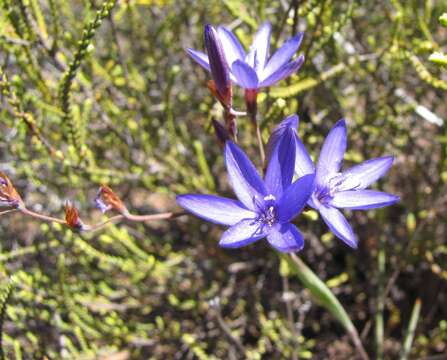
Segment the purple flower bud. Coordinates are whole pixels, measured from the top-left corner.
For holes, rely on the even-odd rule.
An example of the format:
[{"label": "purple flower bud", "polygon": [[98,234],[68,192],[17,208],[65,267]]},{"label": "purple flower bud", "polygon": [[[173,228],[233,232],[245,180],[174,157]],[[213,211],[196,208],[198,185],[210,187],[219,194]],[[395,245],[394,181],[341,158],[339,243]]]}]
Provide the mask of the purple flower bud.
[{"label": "purple flower bud", "polygon": [[216,136],[221,146],[222,144],[222,146],[227,142],[225,141],[231,140],[231,137],[228,131],[221,123],[214,119],[212,119],[212,125],[215,131]]},{"label": "purple flower bud", "polygon": [[232,97],[232,88],[229,70],[229,68],[222,45],[216,30],[211,25],[207,24],[204,31],[205,48],[206,48],[208,55],[210,68],[212,76],[218,95],[218,97],[224,106],[231,107]]}]

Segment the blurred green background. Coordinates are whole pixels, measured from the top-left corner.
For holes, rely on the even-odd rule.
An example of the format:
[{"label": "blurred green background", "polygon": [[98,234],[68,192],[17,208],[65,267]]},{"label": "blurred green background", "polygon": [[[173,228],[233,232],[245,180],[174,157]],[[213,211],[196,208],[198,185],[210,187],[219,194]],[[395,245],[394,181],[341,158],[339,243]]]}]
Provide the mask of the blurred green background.
[{"label": "blurred green background", "polygon": [[[306,31],[301,51],[307,58],[299,73],[261,94],[258,104],[264,140],[283,117],[297,112],[300,117],[299,133],[311,154],[316,157],[325,135],[339,117],[348,119],[348,149],[346,165],[388,154],[396,155],[395,165],[378,187],[401,196],[401,203],[383,210],[353,213],[348,216],[361,241],[356,252],[335,239],[314,212],[308,211],[296,221],[306,238],[305,248],[299,255],[338,297],[360,334],[365,348],[372,358],[399,359],[416,299],[422,303],[409,358],[442,359],[447,352],[447,144],[446,67],[428,60],[431,53],[446,50],[447,30],[437,20],[447,9],[447,1],[337,1],[333,0],[259,1],[226,0],[222,1],[124,0],[116,1],[0,0],[0,86],[1,90],[0,169],[8,174],[30,209],[62,217],[64,200],[74,200],[82,219],[91,224],[105,218],[94,206],[95,193],[101,182],[110,185],[134,213],[153,213],[174,210],[176,193],[195,192],[233,196],[226,181],[222,155],[211,126],[211,117],[221,119],[221,109],[205,87],[210,76],[184,53],[186,47],[203,49],[202,31],[204,23],[227,25],[247,47],[259,24],[268,19],[273,25],[271,51],[298,31]],[[94,234],[77,234],[59,225],[41,223],[16,213],[0,217],[1,348],[5,359],[354,359],[358,357],[342,326],[312,296],[264,241],[235,251],[217,247],[222,228],[189,216],[172,221],[118,224]],[[255,133],[247,118],[238,118],[240,144],[259,167]],[[243,109],[242,92],[236,91],[235,109]]]}]

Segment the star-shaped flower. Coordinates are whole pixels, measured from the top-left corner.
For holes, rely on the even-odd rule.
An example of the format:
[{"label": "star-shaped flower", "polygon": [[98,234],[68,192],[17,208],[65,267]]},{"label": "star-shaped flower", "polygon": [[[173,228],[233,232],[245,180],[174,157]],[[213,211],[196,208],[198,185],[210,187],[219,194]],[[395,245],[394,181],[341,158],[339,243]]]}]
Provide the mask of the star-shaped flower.
[{"label": "star-shaped flower", "polygon": [[324,142],[316,168],[297,134],[298,116],[292,116],[283,121],[275,130],[269,143],[270,147],[280,140],[288,129],[294,129],[296,154],[295,173],[299,176],[316,173],[314,192],[309,200],[308,205],[319,211],[321,216],[333,233],[351,247],[356,248],[358,240],[346,218],[338,209],[365,210],[384,207],[399,202],[399,197],[388,193],[367,189],[368,186],[386,174],[394,160],[392,156],[388,156],[371,159],[341,172],[342,163],[347,144],[347,132],[345,120],[341,119],[334,125]]},{"label": "star-shaped flower", "polygon": [[[297,59],[291,60],[301,44],[303,33],[299,33],[295,36],[289,39],[275,52],[273,56],[269,59],[269,53],[271,29],[270,23],[266,22],[259,29],[255,36],[252,44],[248,53],[246,54],[241,44],[233,32],[222,26],[218,27],[217,32],[221,42],[230,71],[231,80],[243,88],[248,89],[257,89],[270,86],[296,72],[304,62],[304,56],[300,55]],[[214,70],[209,66],[214,60],[209,57],[210,53],[206,54],[202,52],[192,49],[186,49],[190,56],[200,65],[209,71]]]},{"label": "star-shaped flower", "polygon": [[190,194],[176,196],[178,204],[187,210],[204,219],[215,223],[230,226],[223,234],[219,243],[221,247],[236,248],[246,245],[266,237],[269,243],[278,250],[284,252],[300,251],[305,243],[300,232],[290,221],[299,214],[311,195],[314,187],[314,174],[304,176],[292,183],[295,160],[294,134],[292,129],[287,129],[272,153],[264,180],[262,180],[253,164],[239,147],[230,141],[226,141],[225,152],[225,161],[230,182],[239,200],[234,200],[212,195]]}]

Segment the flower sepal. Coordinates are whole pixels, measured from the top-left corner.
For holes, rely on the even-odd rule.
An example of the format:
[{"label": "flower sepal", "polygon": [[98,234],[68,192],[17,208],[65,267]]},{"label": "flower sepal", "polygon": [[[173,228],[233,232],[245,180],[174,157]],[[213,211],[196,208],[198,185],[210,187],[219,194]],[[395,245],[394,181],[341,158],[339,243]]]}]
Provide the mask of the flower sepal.
[{"label": "flower sepal", "polygon": [[65,209],[65,219],[66,225],[70,228],[75,231],[80,232],[84,231],[88,229],[88,226],[83,223],[79,216],[79,213],[77,208],[76,207],[71,201],[67,200],[64,207]]},{"label": "flower sepal", "polygon": [[0,207],[7,207],[19,209],[24,207],[24,204],[22,198],[16,190],[11,181],[7,176],[7,175],[0,171]]}]

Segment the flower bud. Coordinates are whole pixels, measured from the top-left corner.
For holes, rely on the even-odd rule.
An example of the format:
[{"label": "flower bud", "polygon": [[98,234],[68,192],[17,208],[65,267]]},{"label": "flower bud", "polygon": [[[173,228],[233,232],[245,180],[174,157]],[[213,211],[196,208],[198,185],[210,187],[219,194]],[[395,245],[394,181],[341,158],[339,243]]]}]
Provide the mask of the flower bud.
[{"label": "flower bud", "polygon": [[[211,73],[214,83],[216,93],[215,95],[224,107],[231,107],[232,103],[232,86],[230,76],[229,68],[222,45],[217,32],[212,26],[208,24],[205,27],[204,33],[205,47],[207,51]],[[210,89],[213,94],[213,90],[210,87]]]},{"label": "flower bud", "polygon": [[114,210],[122,214],[127,214],[128,212],[126,207],[119,197],[115,194],[111,188],[105,185],[101,185],[96,196],[95,201],[97,208],[104,213],[110,210]]},{"label": "flower bud", "polygon": [[226,141],[231,140],[230,134],[229,133],[227,129],[219,122],[213,118],[212,121],[212,125],[214,129],[216,136],[220,144],[220,145],[224,146],[226,142]]},{"label": "flower bud", "polygon": [[6,207],[19,208],[23,205],[23,201],[10,180],[3,172],[0,172],[0,207]]},{"label": "flower bud", "polygon": [[86,229],[86,227],[83,223],[79,217],[79,214],[77,209],[71,202],[67,200],[65,203],[65,217],[66,225],[72,229],[74,230],[81,231]]},{"label": "flower bud", "polygon": [[245,89],[245,100],[247,111],[248,115],[249,114],[250,118],[253,123],[256,123],[257,109],[257,93],[258,95],[257,89]]}]

